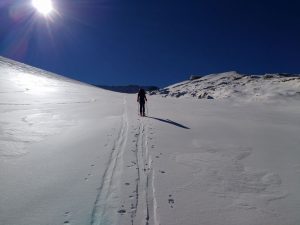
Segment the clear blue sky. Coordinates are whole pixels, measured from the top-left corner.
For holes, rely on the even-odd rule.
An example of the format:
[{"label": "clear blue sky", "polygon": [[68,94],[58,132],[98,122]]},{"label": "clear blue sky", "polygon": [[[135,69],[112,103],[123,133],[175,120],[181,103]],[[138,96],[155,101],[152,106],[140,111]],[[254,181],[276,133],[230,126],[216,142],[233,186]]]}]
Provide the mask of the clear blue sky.
[{"label": "clear blue sky", "polygon": [[244,73],[252,73],[281,72],[300,73],[300,1],[232,0],[81,0],[53,0],[57,12],[47,19],[37,14],[31,6],[31,0],[0,0],[0,55],[79,80],[94,84],[115,85],[136,84],[164,86],[187,79],[189,74],[204,74],[234,70]]}]

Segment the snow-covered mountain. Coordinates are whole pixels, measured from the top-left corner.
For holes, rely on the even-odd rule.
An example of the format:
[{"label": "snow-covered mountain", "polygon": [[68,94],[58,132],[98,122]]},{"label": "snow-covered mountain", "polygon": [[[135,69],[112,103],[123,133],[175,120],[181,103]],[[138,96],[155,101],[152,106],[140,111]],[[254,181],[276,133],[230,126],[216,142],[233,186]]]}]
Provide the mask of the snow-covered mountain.
[{"label": "snow-covered mountain", "polygon": [[116,86],[98,85],[94,85],[96,86],[103,89],[112,91],[131,94],[134,93],[138,93],[139,89],[142,88],[147,91],[151,91],[158,90],[159,88],[155,86],[146,86],[134,85]]},{"label": "snow-covered mountain", "polygon": [[205,75],[207,76],[191,76],[190,80],[175,84],[155,92],[151,92],[151,94],[158,94],[164,97],[194,97],[200,99],[206,98],[207,99],[237,99],[249,101],[256,101],[286,99],[295,99],[300,100],[300,76],[293,74],[276,74],[254,75],[246,75],[240,74],[234,71],[224,73]]},{"label": "snow-covered mountain", "polygon": [[0,225],[195,225],[300,225],[300,154],[299,147],[300,119],[300,105],[294,101],[280,101],[275,104],[266,104],[262,102],[201,101],[191,98],[162,98],[158,96],[148,96],[146,117],[139,117],[135,94],[122,94],[98,88],[4,58],[0,58]]}]

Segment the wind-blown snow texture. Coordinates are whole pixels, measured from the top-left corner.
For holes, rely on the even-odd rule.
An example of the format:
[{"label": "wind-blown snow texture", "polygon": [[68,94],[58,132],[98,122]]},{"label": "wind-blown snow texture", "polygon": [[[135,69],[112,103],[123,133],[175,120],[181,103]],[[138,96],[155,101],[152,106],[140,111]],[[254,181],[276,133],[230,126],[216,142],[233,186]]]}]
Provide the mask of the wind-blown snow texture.
[{"label": "wind-blown snow texture", "polygon": [[154,94],[158,94],[164,97],[195,97],[201,99],[232,99],[246,101],[262,101],[266,100],[271,101],[284,100],[284,101],[292,99],[300,100],[300,76],[291,74],[276,74],[254,75],[243,75],[233,71],[219,74],[213,74],[201,77],[193,76],[190,80],[179,83],[151,93]]},{"label": "wind-blown snow texture", "polygon": [[0,57],[0,225],[112,225],[116,224],[125,225],[266,225],[300,225],[300,159],[299,144],[300,122],[299,118],[300,106],[296,101],[281,101],[269,103],[265,98],[263,102],[217,101],[199,101],[195,99],[162,98],[157,96],[148,96],[148,117],[141,118],[137,114],[136,95],[120,94],[100,89]]}]

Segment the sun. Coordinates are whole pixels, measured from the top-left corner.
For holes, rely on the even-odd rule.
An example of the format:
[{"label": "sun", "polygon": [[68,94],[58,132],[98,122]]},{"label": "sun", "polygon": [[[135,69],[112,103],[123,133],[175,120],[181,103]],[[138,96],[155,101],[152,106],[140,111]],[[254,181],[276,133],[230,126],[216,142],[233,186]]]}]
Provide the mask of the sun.
[{"label": "sun", "polygon": [[37,11],[45,16],[49,15],[53,10],[53,5],[51,0],[32,0],[32,4],[33,6]]}]

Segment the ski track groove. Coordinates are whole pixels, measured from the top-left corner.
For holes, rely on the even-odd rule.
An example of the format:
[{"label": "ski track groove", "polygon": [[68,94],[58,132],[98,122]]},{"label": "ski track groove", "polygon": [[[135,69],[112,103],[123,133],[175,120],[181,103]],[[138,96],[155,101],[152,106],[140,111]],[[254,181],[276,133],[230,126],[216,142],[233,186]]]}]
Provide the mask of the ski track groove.
[{"label": "ski track groove", "polygon": [[136,167],[137,171],[136,183],[135,194],[136,197],[135,202],[135,210],[132,211],[131,216],[131,221],[132,225],[134,225],[134,220],[136,216],[138,206],[139,202],[139,190],[140,174],[140,170],[139,165],[140,165],[139,161],[138,152],[140,139],[141,127],[138,127],[139,130],[136,142],[135,143],[135,160],[137,168]]},{"label": "ski track groove", "polygon": [[[158,225],[157,220],[157,216],[155,211],[157,203],[154,194],[155,193],[154,186],[154,180],[153,182],[154,174],[152,168],[152,160],[149,154],[148,143],[148,127],[143,118],[139,120],[138,131],[136,139],[135,150],[135,159],[137,167],[136,187],[135,191],[136,193],[135,198],[135,209],[131,213],[131,224],[134,225],[142,225],[140,224],[150,225],[152,220],[155,225]],[[152,213],[153,219],[151,220],[151,211]]]},{"label": "ski track groove", "polygon": [[[136,163],[135,193],[132,205],[132,210],[130,214],[131,225],[151,225],[149,224],[159,225],[156,209],[157,209],[157,202],[155,197],[154,174],[152,167],[152,161],[148,147],[148,127],[144,118],[140,118],[137,127],[137,132],[134,139],[135,140],[134,153],[134,160]],[[92,210],[90,222],[91,225],[98,225],[117,224],[118,218],[117,212],[118,204],[116,201],[116,194],[121,193],[115,188],[120,188],[121,169],[123,164],[123,154],[125,150],[128,137],[128,121],[126,104],[126,100],[124,97],[124,111],[122,116],[121,125],[116,138],[113,144],[108,158],[108,162],[104,172],[102,180]]]},{"label": "ski track groove", "polygon": [[94,203],[90,221],[90,225],[113,224],[111,220],[116,218],[109,218],[109,214],[108,209],[113,209],[118,206],[111,205],[107,205],[113,202],[113,195],[112,197],[114,187],[121,187],[118,183],[120,179],[117,173],[119,168],[123,162],[121,158],[125,148],[127,140],[128,130],[128,124],[126,102],[125,97],[123,101],[124,107],[124,111],[122,117],[121,123],[121,127],[119,131],[116,139],[114,142],[112,149],[110,153],[109,158],[106,169],[105,169],[99,190]]}]

